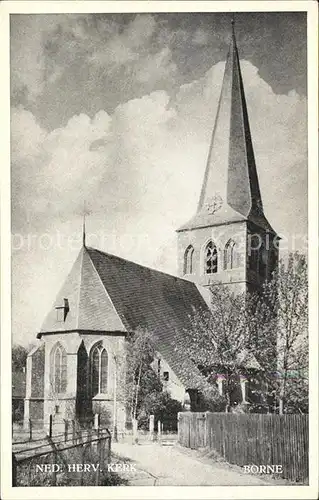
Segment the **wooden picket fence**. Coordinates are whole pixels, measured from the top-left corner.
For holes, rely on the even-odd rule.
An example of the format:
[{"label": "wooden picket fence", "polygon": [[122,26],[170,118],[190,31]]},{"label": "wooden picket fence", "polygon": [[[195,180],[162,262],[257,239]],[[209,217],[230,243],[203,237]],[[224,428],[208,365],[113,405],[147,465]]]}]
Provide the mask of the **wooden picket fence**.
[{"label": "wooden picket fence", "polygon": [[178,416],[178,440],[181,445],[192,449],[207,448],[214,450],[228,462],[239,466],[250,465],[282,465],[283,472],[281,477],[290,481],[306,483],[308,479],[308,451],[309,447],[308,428],[308,415],[286,414],[288,415],[260,414],[204,413],[181,412]]}]

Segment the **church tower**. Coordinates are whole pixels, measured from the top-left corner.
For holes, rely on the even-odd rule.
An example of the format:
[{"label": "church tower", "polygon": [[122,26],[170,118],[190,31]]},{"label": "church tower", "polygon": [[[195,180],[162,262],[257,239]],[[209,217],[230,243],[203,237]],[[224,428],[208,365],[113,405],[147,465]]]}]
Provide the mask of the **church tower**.
[{"label": "church tower", "polygon": [[278,263],[278,248],[279,238],[268,222],[264,214],[252,142],[243,83],[234,29],[234,22],[232,22],[232,33],[217,110],[202,188],[196,213],[191,220],[178,229],[178,271],[180,276],[204,286],[210,286],[217,282],[234,286],[234,291],[244,291],[258,289],[266,279],[270,278]]}]

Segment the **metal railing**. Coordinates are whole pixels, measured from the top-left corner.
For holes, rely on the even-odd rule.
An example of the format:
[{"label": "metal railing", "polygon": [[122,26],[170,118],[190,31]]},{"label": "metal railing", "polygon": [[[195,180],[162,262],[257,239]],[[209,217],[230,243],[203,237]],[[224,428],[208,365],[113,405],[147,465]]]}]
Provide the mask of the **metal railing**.
[{"label": "metal railing", "polygon": [[54,432],[55,427],[52,416],[50,416],[47,432],[37,437],[32,431],[32,422],[26,439],[13,442],[12,463],[12,486],[20,486],[91,485],[107,484],[107,475],[111,454],[111,435],[108,429],[101,427],[97,418],[88,420],[86,424],[87,428],[83,428],[83,422],[64,420],[63,432]]}]

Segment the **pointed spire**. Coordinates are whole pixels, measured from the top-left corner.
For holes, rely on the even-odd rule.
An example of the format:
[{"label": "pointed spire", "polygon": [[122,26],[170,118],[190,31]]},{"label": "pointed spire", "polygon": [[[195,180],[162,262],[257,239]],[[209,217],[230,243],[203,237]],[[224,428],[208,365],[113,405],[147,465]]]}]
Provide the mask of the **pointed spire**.
[{"label": "pointed spire", "polygon": [[232,32],[230,46],[226,63],[221,93],[209,153],[204,181],[198,209],[201,210],[211,197],[218,193],[222,201],[241,214],[247,216],[253,211],[258,209],[262,210],[262,205],[257,174],[251,137],[246,103],[235,34],[235,21],[232,17]]},{"label": "pointed spire", "polygon": [[[206,226],[245,219],[255,219],[255,222],[264,226],[270,227],[264,215],[254,155],[243,83],[235,34],[235,21],[233,16],[231,23],[231,38],[217,110],[202,188],[196,215],[190,222],[192,227]],[[187,224],[180,229],[187,228]]]}]

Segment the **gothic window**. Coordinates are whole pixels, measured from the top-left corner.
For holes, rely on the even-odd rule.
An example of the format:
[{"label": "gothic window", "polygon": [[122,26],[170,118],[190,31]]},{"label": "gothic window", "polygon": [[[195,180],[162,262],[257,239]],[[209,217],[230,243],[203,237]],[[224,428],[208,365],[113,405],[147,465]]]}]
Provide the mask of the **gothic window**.
[{"label": "gothic window", "polygon": [[65,350],[62,345],[58,342],[51,352],[51,373],[52,377],[51,378],[53,387],[52,388],[54,392],[58,394],[66,392],[67,382],[67,355]]},{"label": "gothic window", "polygon": [[192,274],[193,272],[193,260],[194,250],[193,246],[190,245],[186,250],[184,256],[184,274]]},{"label": "gothic window", "polygon": [[215,245],[212,241],[211,242],[210,240],[205,249],[205,253],[204,257],[205,257],[204,263],[205,269],[205,273],[208,274],[217,273],[218,267],[218,260],[217,249]]},{"label": "gothic window", "polygon": [[232,269],[238,267],[238,256],[237,251],[236,244],[231,238],[226,244],[224,251],[224,269],[227,270]]},{"label": "gothic window", "polygon": [[107,352],[105,348],[102,344],[98,344],[92,349],[90,358],[91,372],[91,381],[92,397],[100,393],[107,393],[108,377],[108,356]]}]

